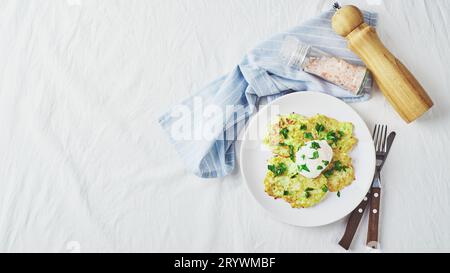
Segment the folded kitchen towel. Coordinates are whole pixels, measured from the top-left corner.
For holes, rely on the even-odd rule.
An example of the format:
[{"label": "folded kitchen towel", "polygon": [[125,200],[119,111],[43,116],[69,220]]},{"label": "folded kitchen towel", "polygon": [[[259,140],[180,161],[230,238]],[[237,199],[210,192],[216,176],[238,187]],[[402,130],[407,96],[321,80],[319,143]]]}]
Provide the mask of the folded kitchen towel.
[{"label": "folded kitchen towel", "polygon": [[[361,60],[349,50],[345,39],[335,34],[331,27],[331,18],[335,11],[329,11],[285,32],[280,33],[261,43],[247,54],[231,73],[216,80],[200,90],[197,94],[174,107],[159,119],[160,124],[165,131],[189,170],[200,177],[207,178],[212,178],[224,176],[232,172],[235,166],[235,145],[239,132],[244,126],[250,116],[256,112],[261,98],[266,97],[270,101],[285,94],[292,92],[320,90],[348,102],[368,100],[372,81],[368,81],[362,93],[358,96],[354,96],[338,87],[291,66],[281,57],[280,51],[286,38],[291,37],[355,64],[362,64]],[[375,26],[377,17],[374,13],[364,12],[365,21],[370,25]]]}]

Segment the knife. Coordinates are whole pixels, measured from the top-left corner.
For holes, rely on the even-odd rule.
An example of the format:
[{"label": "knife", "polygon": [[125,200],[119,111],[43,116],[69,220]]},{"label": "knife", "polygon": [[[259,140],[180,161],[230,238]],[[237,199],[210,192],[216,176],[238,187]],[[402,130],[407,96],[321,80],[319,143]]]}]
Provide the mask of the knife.
[{"label": "knife", "polygon": [[[359,205],[353,210],[348,219],[347,225],[344,234],[339,243],[344,249],[348,250],[350,246],[358,227],[361,220],[370,198],[370,191],[369,191]],[[396,134],[395,132],[391,132],[387,139],[387,144],[386,155],[383,161],[377,171],[381,171],[381,170],[384,165],[385,161],[388,156],[393,142],[395,138]],[[373,183],[376,179],[376,174],[375,174]]]}]

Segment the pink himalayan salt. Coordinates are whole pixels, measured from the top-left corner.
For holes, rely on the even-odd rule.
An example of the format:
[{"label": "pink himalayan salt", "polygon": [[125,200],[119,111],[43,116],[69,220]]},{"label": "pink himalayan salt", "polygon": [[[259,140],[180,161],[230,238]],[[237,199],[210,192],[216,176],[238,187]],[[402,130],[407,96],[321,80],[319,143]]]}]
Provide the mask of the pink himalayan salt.
[{"label": "pink himalayan salt", "polygon": [[365,67],[351,64],[341,59],[335,57],[329,56],[321,56],[319,57],[308,57],[303,64],[303,69],[307,72],[316,75],[353,93],[353,94],[357,94],[361,88],[365,78],[367,70]]}]

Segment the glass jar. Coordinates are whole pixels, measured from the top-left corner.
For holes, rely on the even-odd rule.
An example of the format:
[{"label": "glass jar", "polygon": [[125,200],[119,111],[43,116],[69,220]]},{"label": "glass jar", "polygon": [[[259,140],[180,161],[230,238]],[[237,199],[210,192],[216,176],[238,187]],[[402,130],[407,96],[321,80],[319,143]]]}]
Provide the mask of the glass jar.
[{"label": "glass jar", "polygon": [[299,69],[316,76],[341,88],[350,92],[355,95],[359,95],[363,89],[368,79],[369,72],[367,68],[364,66],[352,64],[342,59],[329,54],[317,48],[301,42],[294,37],[288,36],[284,42],[281,51],[281,56],[287,60],[289,66]]}]

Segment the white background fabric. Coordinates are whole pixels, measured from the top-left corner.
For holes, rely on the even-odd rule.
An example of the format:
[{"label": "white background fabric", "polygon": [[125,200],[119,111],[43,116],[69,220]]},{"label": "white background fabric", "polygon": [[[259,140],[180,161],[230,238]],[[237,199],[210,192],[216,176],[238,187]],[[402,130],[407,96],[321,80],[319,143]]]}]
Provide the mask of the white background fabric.
[{"label": "white background fabric", "polygon": [[[208,82],[228,72],[250,48],[272,34],[292,27],[330,7],[332,1],[262,0],[197,0],[103,1],[70,0],[66,1],[1,1],[0,9],[0,251],[96,252],[100,251],[151,252],[157,251],[268,252],[342,252],[337,242],[344,230],[345,220],[321,228],[298,228],[278,222],[266,214],[247,192],[239,171],[224,179],[203,180],[184,171],[182,163],[157,124],[157,116]],[[383,173],[381,241],[384,251],[450,251],[450,147],[450,83],[448,70],[450,35],[450,1],[399,1],[357,1],[362,8],[379,13],[379,33],[383,41],[411,70],[429,92],[437,105],[418,122],[406,126],[378,91],[370,101],[352,105],[371,127],[378,122],[387,123],[399,133]],[[353,246],[353,251],[365,251],[366,223],[360,228]]]}]

